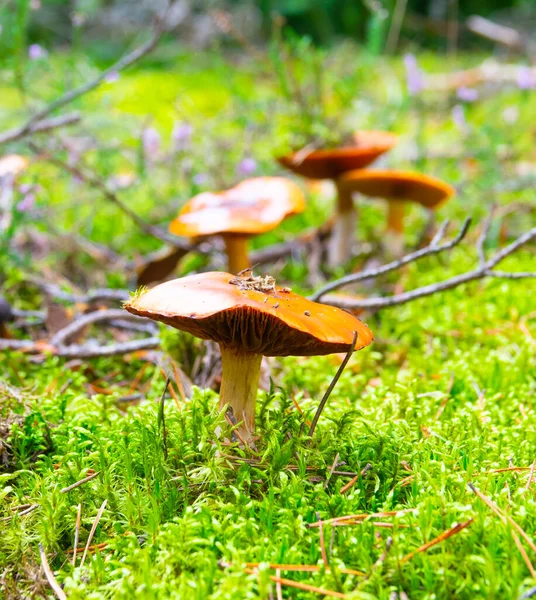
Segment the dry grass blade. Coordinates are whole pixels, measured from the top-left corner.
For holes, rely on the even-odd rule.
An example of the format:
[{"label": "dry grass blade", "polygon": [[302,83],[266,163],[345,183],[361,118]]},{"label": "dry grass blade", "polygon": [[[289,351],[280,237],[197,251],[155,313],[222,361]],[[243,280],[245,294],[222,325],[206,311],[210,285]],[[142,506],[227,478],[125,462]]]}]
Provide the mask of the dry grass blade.
[{"label": "dry grass blade", "polygon": [[[373,513],[363,513],[338,517],[323,521],[323,524],[342,525],[348,522],[358,522],[373,518],[378,518],[395,517],[415,512],[417,509],[413,508],[411,509],[405,509],[397,511],[388,511]],[[318,527],[318,522],[314,522],[307,525],[307,527]]]},{"label": "dry grass blade", "polygon": [[322,522],[320,517],[320,513],[317,513],[319,533],[322,560],[326,568],[329,565],[327,555],[325,544],[324,533]]},{"label": "dry grass blade", "polygon": [[338,370],[329,386],[320,403],[314,417],[309,430],[309,436],[312,437],[321,414],[332,392],[354,351],[357,338],[357,330],[354,333],[352,342],[346,355]]},{"label": "dry grass blade", "polygon": [[529,490],[532,483],[534,479],[534,475],[536,464],[536,459],[532,464],[530,471],[529,477],[527,481],[526,485],[523,492],[527,492]]},{"label": "dry grass blade", "polygon": [[[324,489],[326,489],[339,461],[340,455],[341,454],[337,453],[331,467],[325,482],[324,485]],[[295,403],[294,396],[293,398],[293,399]]]},{"label": "dry grass blade", "polygon": [[60,490],[60,493],[67,493],[72,490],[96,478],[100,473],[100,471],[91,474],[75,483]]},{"label": "dry grass blade", "polygon": [[104,500],[97,514],[92,526],[84,551],[80,565],[81,568],[85,561],[87,554],[89,550],[90,544],[93,537],[96,529],[101,518],[107,503],[107,500]]},{"label": "dry grass blade", "polygon": [[341,488],[340,492],[341,494],[345,494],[349,489],[355,485],[359,479],[360,477],[364,477],[364,476],[372,467],[371,463],[367,463],[367,464],[359,474],[354,477],[346,484]]},{"label": "dry grass blade", "polygon": [[[302,572],[314,572],[312,573],[320,572],[324,568],[317,565],[301,565],[293,564],[271,563],[267,566],[272,569],[281,571]],[[343,567],[336,570],[339,572],[348,575],[359,576],[366,576],[364,572],[353,569]],[[248,568],[258,568],[261,563],[255,562],[249,562],[244,564]],[[225,562],[221,562],[220,565],[225,568],[229,568],[232,563]],[[327,573],[331,573],[332,569],[328,567],[323,570]]]},{"label": "dry grass blade", "polygon": [[400,565],[412,559],[416,554],[421,553],[426,551],[432,547],[457,534],[464,529],[468,527],[473,523],[473,519],[469,519],[469,520],[463,523],[456,525],[450,529],[444,532],[429,542],[426,543],[414,551],[409,553],[400,560]]},{"label": "dry grass blade", "polygon": [[77,549],[78,545],[80,528],[81,521],[81,517],[82,505],[78,504],[77,515],[75,527],[75,532],[74,545],[72,561],[72,565],[75,566],[76,564]]},{"label": "dry grass blade", "polygon": [[39,544],[39,550],[40,554],[41,562],[45,575],[50,586],[56,596],[60,600],[67,600],[67,596],[61,587],[58,583],[50,567],[45,553],[42,544]]},{"label": "dry grass blade", "polygon": [[277,600],[283,600],[282,591],[282,587],[280,579],[281,579],[281,573],[280,569],[276,569],[276,573],[275,575],[278,580],[277,582],[276,580],[276,592]]},{"label": "dry grass blade", "polygon": [[467,484],[473,492],[506,524],[508,522],[520,534],[530,547],[532,551],[536,553],[536,546],[532,540],[524,530],[515,522],[513,518],[506,514],[504,512],[499,506],[481,492],[471,483]]},{"label": "dry grass blade", "polygon": [[[282,585],[296,588],[301,590],[319,594],[326,596],[337,598],[348,598],[345,594],[338,592],[318,587],[308,584],[274,576],[269,576],[271,580]],[[257,570],[246,568],[245,571],[251,574],[255,574]]]}]

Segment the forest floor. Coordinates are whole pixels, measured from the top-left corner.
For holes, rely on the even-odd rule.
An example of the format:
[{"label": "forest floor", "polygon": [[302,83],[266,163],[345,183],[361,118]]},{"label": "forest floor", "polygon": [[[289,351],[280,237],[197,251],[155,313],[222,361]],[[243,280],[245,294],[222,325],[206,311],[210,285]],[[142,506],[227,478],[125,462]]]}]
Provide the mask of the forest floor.
[{"label": "forest floor", "polygon": [[[258,435],[254,450],[232,441],[231,426],[217,410],[217,391],[193,386],[190,395],[179,389],[206,377],[207,345],[161,326],[163,356],[152,350],[123,356],[78,360],[8,351],[0,353],[0,584],[5,598],[53,596],[42,570],[39,543],[68,599],[155,598],[214,599],[319,597],[314,591],[292,587],[292,581],[322,589],[327,596],[367,599],[517,598],[535,587],[536,545],[536,322],[534,281],[487,279],[362,317],[374,333],[374,345],[355,354],[340,378],[311,441],[299,430],[304,419],[310,420],[343,357],[269,359],[258,401]],[[165,48],[145,64],[122,74],[76,103],[84,118],[77,128],[34,140],[37,145],[98,172],[139,215],[165,226],[185,200],[201,190],[221,188],[241,178],[235,167],[245,156],[256,159],[255,175],[285,174],[272,157],[292,119],[273,107],[278,93],[267,63],[192,55]],[[374,80],[365,61],[355,77],[362,91],[348,110],[354,127],[388,129],[400,134],[400,144],[385,161],[390,167],[416,169],[454,184],[459,194],[441,209],[438,217],[451,219],[453,233],[467,215],[474,219],[468,237],[445,256],[429,257],[352,292],[374,296],[413,289],[473,268],[479,262],[475,244],[493,204],[498,214],[483,249],[490,254],[534,225],[534,191],[522,183],[536,172],[534,92],[492,88],[470,103],[455,98],[455,94],[406,96],[402,62],[375,58]],[[133,261],[162,245],[144,234],[97,190],[47,160],[45,153],[36,155],[18,185],[34,186],[35,203],[17,211],[0,255],[3,270],[2,295],[17,309],[44,310],[46,300],[28,278],[40,278],[75,293],[102,286],[136,290],[133,270],[80,249],[80,239],[90,239]],[[38,97],[51,99],[75,80],[91,76],[97,67],[87,58],[57,54],[31,65],[25,83],[39,79]],[[307,211],[253,242],[257,249],[326,222],[333,208],[332,189],[310,187]],[[300,293],[312,291],[309,257],[298,254],[261,269]],[[386,211],[380,202],[361,202],[358,236],[371,243],[382,239]],[[0,93],[6,111],[0,115],[0,129],[24,112],[15,74],[6,70],[0,76]],[[426,55],[417,59],[429,71],[441,72],[481,62],[479,57],[464,56],[454,62]],[[536,271],[535,245],[517,251],[501,268],[516,271]],[[193,134],[187,146],[170,156],[170,135],[175,120],[190,124]],[[415,248],[427,217],[415,207],[408,213],[406,245]],[[166,378],[160,363],[168,354],[182,370],[158,414]],[[140,146],[141,131],[151,126],[161,137],[151,161]],[[190,255],[181,261],[176,275],[206,267],[208,258]],[[84,309],[70,302],[59,302],[61,319]],[[121,339],[122,331],[95,333],[101,342]],[[22,141],[9,151],[30,154]],[[290,565],[313,565],[307,572],[291,570]],[[336,524],[329,520],[348,515],[360,516]],[[357,258],[348,268],[361,269],[365,260]],[[15,337],[26,335],[11,324]],[[29,189],[16,190],[22,201]]]}]

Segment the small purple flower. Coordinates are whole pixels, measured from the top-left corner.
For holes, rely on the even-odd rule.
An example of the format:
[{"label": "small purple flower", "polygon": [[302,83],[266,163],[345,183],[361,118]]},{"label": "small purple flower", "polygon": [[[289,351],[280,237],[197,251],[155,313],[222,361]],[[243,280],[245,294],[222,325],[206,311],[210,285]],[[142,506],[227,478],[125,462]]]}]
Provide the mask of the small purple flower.
[{"label": "small purple flower", "polygon": [[419,67],[415,55],[407,53],[403,58],[406,71],[406,82],[409,95],[414,96],[421,92],[424,88],[424,83],[423,74]]},{"label": "small purple flower", "polygon": [[457,89],[456,95],[458,99],[464,102],[474,102],[479,99],[479,94],[477,90],[473,88],[461,87]]},{"label": "small purple flower", "polygon": [[202,185],[208,181],[208,175],[204,173],[199,173],[195,175],[194,176],[192,180],[195,185]]},{"label": "small purple flower", "polygon": [[45,58],[48,54],[48,52],[38,44],[33,44],[29,46],[28,51],[28,56],[30,60],[37,60],[43,58]]},{"label": "small purple flower", "polygon": [[173,150],[177,152],[186,150],[190,144],[193,132],[193,127],[191,124],[184,122],[175,122],[171,135],[173,144]]},{"label": "small purple flower", "polygon": [[251,157],[247,157],[238,163],[236,170],[239,175],[247,176],[252,174],[256,171],[257,167],[257,163],[255,159]]},{"label": "small purple flower", "polygon": [[451,116],[454,123],[457,128],[465,134],[468,130],[467,123],[465,118],[465,114],[464,107],[460,104],[456,104],[452,109]]},{"label": "small purple flower", "polygon": [[116,71],[112,71],[105,76],[104,80],[108,83],[114,83],[119,80],[120,76],[118,72]]},{"label": "small purple flower", "polygon": [[517,85],[520,90],[527,90],[536,89],[536,77],[531,68],[527,66],[520,66],[517,71],[516,81]]},{"label": "small purple flower", "polygon": [[23,198],[17,205],[16,209],[20,212],[29,212],[34,208],[36,199],[34,192],[28,192]]},{"label": "small purple flower", "polygon": [[151,127],[148,127],[143,130],[142,135],[142,142],[144,154],[146,158],[150,160],[154,159],[160,148],[161,137],[157,130]]}]

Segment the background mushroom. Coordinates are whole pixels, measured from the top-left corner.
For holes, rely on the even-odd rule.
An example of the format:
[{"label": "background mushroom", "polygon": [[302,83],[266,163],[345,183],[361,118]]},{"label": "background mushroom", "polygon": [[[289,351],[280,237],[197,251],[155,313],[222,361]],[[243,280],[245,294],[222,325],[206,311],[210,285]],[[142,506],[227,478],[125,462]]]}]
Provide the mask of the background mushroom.
[{"label": "background mushroom", "polygon": [[222,359],[222,376],[219,407],[230,406],[237,422],[242,422],[238,431],[245,440],[252,440],[255,424],[255,407],[262,356],[315,356],[348,351],[356,331],[357,335],[355,350],[360,350],[372,342],[372,335],[368,327],[351,314],[336,308],[313,302],[294,293],[287,288],[278,288],[272,277],[237,276],[220,272],[210,272],[185,277],[160,284],[128,302],[124,307],[131,313],[160,321],[200,338],[217,342],[220,347]]},{"label": "background mushroom", "polygon": [[339,176],[349,171],[366,167],[396,144],[397,138],[394,134],[381,131],[359,131],[354,133],[352,138],[353,144],[341,147],[312,150],[304,149],[277,159],[282,165],[299,175],[313,179],[333,179],[337,188],[337,200],[335,220],[333,226],[329,250],[329,266],[334,267],[347,261],[351,255],[351,248],[355,233],[357,216],[351,195],[340,189],[337,182]]},{"label": "background mushroom", "polygon": [[436,178],[418,173],[392,170],[355,170],[344,174],[339,179],[337,184],[342,193],[351,199],[352,193],[357,192],[369,197],[380,198],[387,200],[388,205],[386,246],[389,252],[396,256],[403,252],[404,214],[406,201],[417,203],[430,210],[435,210],[455,194],[455,189],[450,185]]},{"label": "background mushroom", "polygon": [[216,193],[208,192],[199,194],[190,200],[181,210],[178,216],[171,224],[169,230],[176,235],[195,238],[216,235],[223,236],[226,248],[229,271],[236,273],[250,266],[247,251],[248,241],[251,236],[271,231],[290,215],[301,213],[305,208],[305,200],[302,192],[296,184],[282,177],[259,177],[246,180],[231,189]]}]

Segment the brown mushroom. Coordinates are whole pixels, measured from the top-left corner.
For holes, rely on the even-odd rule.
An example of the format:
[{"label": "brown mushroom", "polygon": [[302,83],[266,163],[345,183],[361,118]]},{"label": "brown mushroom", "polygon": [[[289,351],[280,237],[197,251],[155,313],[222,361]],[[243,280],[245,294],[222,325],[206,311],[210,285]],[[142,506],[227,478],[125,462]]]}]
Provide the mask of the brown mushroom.
[{"label": "brown mushroom", "polygon": [[305,199],[299,187],[294,183],[282,177],[259,177],[246,180],[228,190],[216,193],[208,192],[199,194],[190,200],[181,210],[178,216],[170,225],[169,230],[176,235],[198,238],[214,235],[219,235],[223,237],[227,251],[229,271],[236,273],[250,266],[247,249],[248,241],[251,236],[271,231],[287,217],[302,212],[305,208]]},{"label": "brown mushroom", "polygon": [[337,180],[340,175],[352,170],[364,168],[393,147],[398,139],[394,134],[381,131],[358,131],[353,134],[353,143],[342,147],[311,150],[303,149],[299,151],[277,159],[282,165],[299,175],[313,179],[334,179],[337,189],[337,199],[336,214],[329,249],[329,265],[334,267],[344,263],[350,258],[352,241],[355,235],[357,216],[352,200],[351,194],[344,193],[337,184]]},{"label": "brown mushroom", "polygon": [[455,194],[455,189],[450,185],[434,177],[414,172],[390,170],[355,170],[344,174],[339,178],[337,183],[339,188],[343,193],[351,198],[353,192],[357,192],[366,196],[385,199],[388,203],[387,232],[386,244],[390,252],[396,256],[400,255],[403,251],[404,213],[406,201],[420,204],[429,210],[435,210]]},{"label": "brown mushroom", "polygon": [[124,307],[131,313],[162,322],[200,338],[217,342],[220,347],[222,359],[222,376],[219,407],[230,407],[236,420],[242,422],[238,429],[244,439],[251,440],[255,425],[255,407],[262,356],[315,356],[348,351],[357,332],[356,351],[372,343],[372,335],[368,327],[351,314],[336,308],[313,302],[294,293],[290,289],[277,287],[272,277],[255,277],[249,272],[236,276],[228,273],[212,272],[193,275],[163,283],[129,301]]}]

